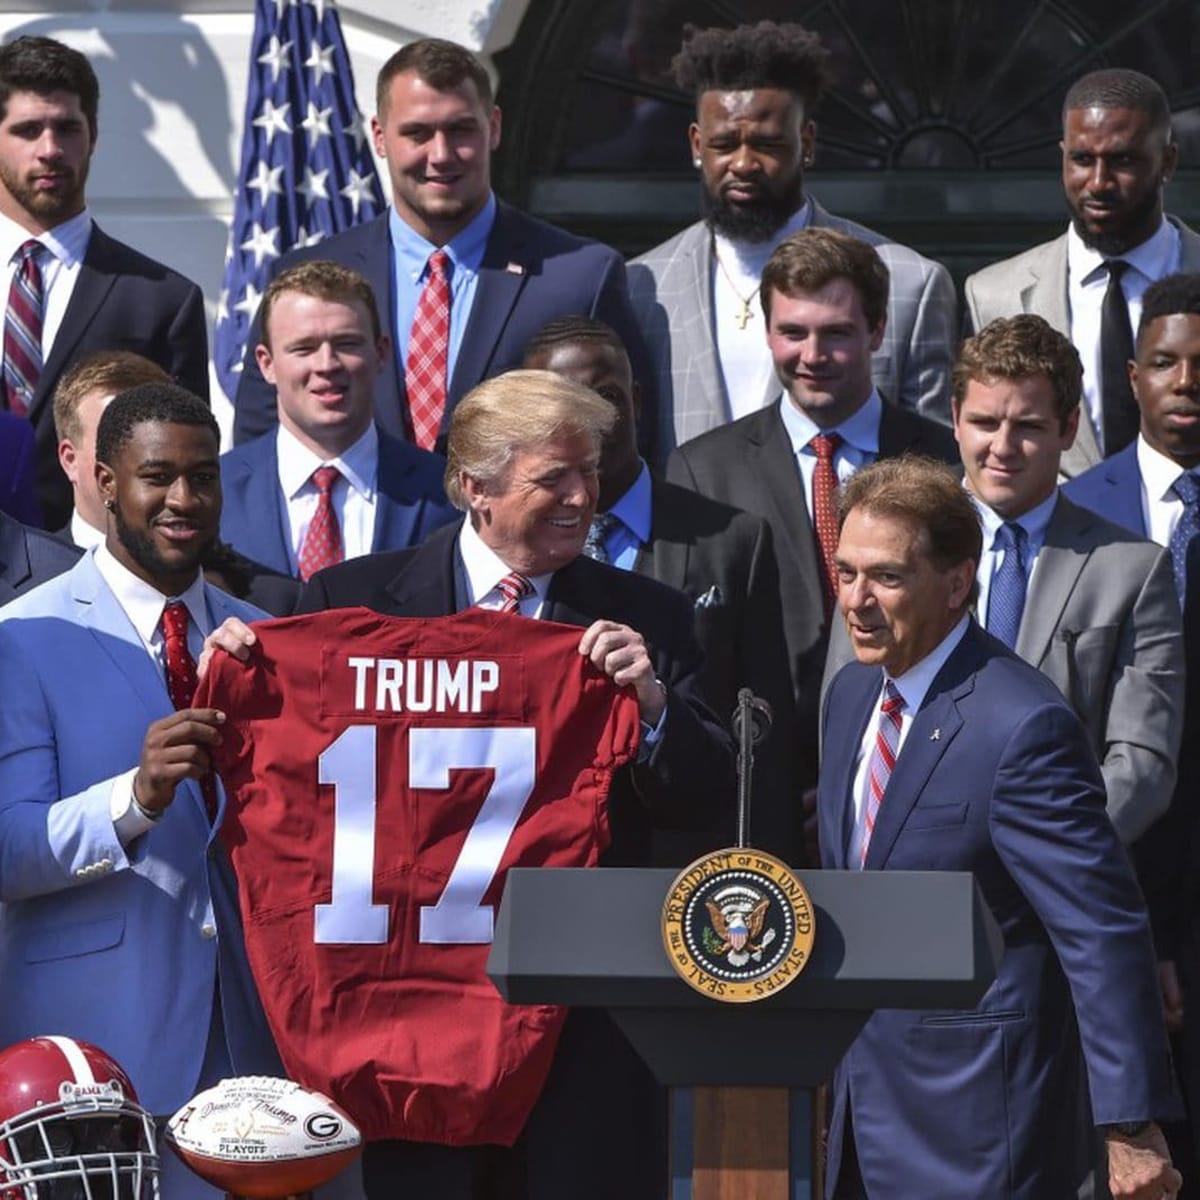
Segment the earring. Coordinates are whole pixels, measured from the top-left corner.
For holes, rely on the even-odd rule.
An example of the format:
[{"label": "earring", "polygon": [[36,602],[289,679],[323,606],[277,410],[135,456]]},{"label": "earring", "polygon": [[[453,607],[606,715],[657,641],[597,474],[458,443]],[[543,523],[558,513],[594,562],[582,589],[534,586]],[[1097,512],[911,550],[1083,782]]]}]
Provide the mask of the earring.
[{"label": "earring", "polygon": [[104,499],[104,507],[111,512],[114,508],[114,501],[111,499]]},{"label": "earring", "polygon": [[693,166],[696,168],[700,168],[702,164],[701,163],[701,159],[695,158],[693,161]]}]

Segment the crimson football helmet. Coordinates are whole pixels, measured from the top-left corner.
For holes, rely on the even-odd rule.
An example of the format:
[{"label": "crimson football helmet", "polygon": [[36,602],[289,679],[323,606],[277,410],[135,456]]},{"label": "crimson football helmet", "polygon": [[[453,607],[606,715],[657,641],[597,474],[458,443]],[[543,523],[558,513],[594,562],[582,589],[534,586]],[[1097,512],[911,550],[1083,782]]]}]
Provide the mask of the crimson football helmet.
[{"label": "crimson football helmet", "polygon": [[0,1051],[0,1200],[150,1200],[158,1195],[158,1163],[152,1118],[138,1103],[132,1083],[119,1065],[100,1049],[88,1043],[61,1036],[43,1036],[20,1042]]}]

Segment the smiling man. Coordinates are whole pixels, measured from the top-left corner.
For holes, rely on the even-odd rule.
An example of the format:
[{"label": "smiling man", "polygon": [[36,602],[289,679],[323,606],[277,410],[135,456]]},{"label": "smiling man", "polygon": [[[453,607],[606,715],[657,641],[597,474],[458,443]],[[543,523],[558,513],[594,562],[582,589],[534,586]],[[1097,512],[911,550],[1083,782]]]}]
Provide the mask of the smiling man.
[{"label": "smiling man", "polygon": [[658,402],[653,459],[661,463],[675,445],[769,405],[776,396],[771,359],[766,348],[758,302],[762,273],[774,249],[791,234],[806,228],[838,229],[875,246],[887,269],[886,323],[871,356],[872,373],[882,393],[895,403],[948,424],[949,376],[958,327],[955,291],[945,267],[858,224],[829,214],[805,189],[805,172],[816,159],[815,110],[829,81],[828,54],[817,35],[797,25],[764,21],[734,28],[689,29],[673,67],[678,87],[695,98],[696,114],[689,135],[694,166],[699,170],[705,218],[633,261],[629,274],[631,300],[649,349]]},{"label": "smiling man", "polygon": [[763,271],[761,305],[777,395],[775,403],[677,448],[667,462],[667,479],[769,521],[779,568],[785,638],[797,713],[797,744],[807,765],[805,783],[815,783],[819,697],[835,591],[836,495],[838,487],[863,465],[908,452],[955,463],[957,452],[949,429],[885,399],[872,381],[872,353],[886,338],[889,273],[876,247],[839,230],[813,227],[791,235],[777,247]]},{"label": "smiling man", "polygon": [[208,396],[207,325],[201,292],[194,283],[110,237],[96,226],[85,204],[85,184],[97,142],[99,85],[86,56],[47,37],[21,37],[0,47],[0,260],[5,272],[0,281],[6,299],[1,406],[24,415],[33,423],[37,446],[38,489],[46,529],[59,529],[72,512],[72,492],[59,467],[51,398],[61,375],[71,363],[93,352],[118,346],[144,355],[203,398]]},{"label": "smiling man", "polygon": [[903,458],[868,466],[845,485],[839,503],[838,600],[857,657],[830,684],[823,713],[824,745],[818,803],[823,867],[850,870],[971,870],[1007,946],[994,983],[970,1012],[878,1010],[849,1049],[835,1074],[828,1146],[827,1199],[856,1200],[880,1196],[986,1196],[995,1200],[1073,1195],[1090,1162],[1082,1127],[1082,1070],[1086,1069],[1095,1123],[1104,1130],[1113,1195],[1144,1200],[1177,1194],[1180,1183],[1155,1120],[1176,1111],[1146,912],[1124,852],[1104,811],[1104,785],[1084,729],[1053,684],[979,628],[969,615],[982,546],[979,518],[952,470],[924,459]]},{"label": "smiling man", "polygon": [[[423,39],[405,45],[386,62],[378,75],[372,133],[376,153],[386,160],[392,193],[391,211],[313,246],[287,253],[273,266],[277,274],[307,259],[330,259],[363,273],[375,295],[383,330],[392,341],[376,386],[376,418],[384,431],[428,449],[442,449],[453,406],[475,383],[519,364],[524,345],[548,319],[567,314],[594,315],[616,328],[637,359],[642,341],[629,308],[623,260],[615,251],[534,219],[498,200],[490,188],[491,158],[501,142],[502,120],[485,67],[465,48],[441,39]],[[276,420],[275,396],[261,370],[255,346],[263,340],[257,324],[252,332],[236,401],[235,434],[238,443],[269,430]]]},{"label": "smiling man", "polygon": [[[148,384],[116,396],[99,421],[96,450],[98,483],[108,515],[107,539],[68,572],[0,610],[0,669],[6,700],[0,708],[0,897],[5,935],[0,960],[6,990],[0,1010],[0,1042],[8,1044],[50,1028],[109,1048],[125,1064],[147,1109],[167,1117],[200,1089],[230,1074],[277,1073],[280,1068],[245,958],[232,871],[214,835],[221,799],[209,770],[209,748],[221,737],[223,713],[189,707],[202,640],[229,616],[248,621],[262,614],[205,583],[198,564],[217,536],[221,505],[217,425],[202,401],[172,384]],[[181,1165],[165,1162],[164,1196],[217,1196]]]},{"label": "smiling man", "polygon": [[1130,69],[1106,69],[1083,76],[1069,89],[1063,105],[1062,184],[1071,222],[1064,235],[988,267],[966,279],[965,292],[969,322],[977,330],[996,318],[1023,312],[1039,314],[1077,346],[1083,361],[1083,413],[1075,443],[1063,456],[1062,473],[1071,478],[1135,440],[1139,414],[1126,376],[1126,363],[1133,355],[1133,328],[1137,327],[1144,293],[1153,282],[1175,272],[1200,270],[1200,235],[1163,211],[1163,193],[1179,162],[1166,96],[1155,80]]},{"label": "smiling man", "polygon": [[[615,775],[607,806],[611,843],[600,859],[601,866],[650,866],[653,828],[706,828],[731,817],[735,789],[731,738],[700,698],[701,652],[693,632],[692,605],[681,593],[656,581],[594,560],[582,554],[599,493],[598,467],[603,441],[615,422],[613,406],[588,389],[548,371],[519,369],[478,385],[455,410],[448,443],[447,491],[465,515],[460,525],[437,531],[422,547],[361,558],[318,573],[304,588],[299,613],[362,605],[391,616],[436,617],[477,606],[521,615],[501,652],[520,662],[521,639],[538,637],[536,619],[580,626],[579,653],[637,697],[643,734],[638,760]],[[393,1139],[369,1143],[362,1163],[369,1200],[405,1195],[438,1196],[446,1200],[486,1200],[511,1195],[542,1200],[568,1195],[589,1200],[657,1200],[668,1188],[664,1093],[602,1010],[572,1010],[547,1083],[514,1152],[497,1145],[449,1145]],[[394,960],[436,963],[410,928],[395,934]]]},{"label": "smiling man", "polygon": [[225,497],[222,538],[254,561],[306,580],[320,568],[374,551],[399,549],[420,543],[433,530],[457,516],[444,493],[440,458],[383,432],[374,421],[376,383],[390,355],[390,340],[381,328],[374,295],[364,276],[330,261],[303,262],[275,277],[267,289],[261,307],[261,335],[255,354],[264,378],[276,389],[279,428],[232,450],[220,460]]}]

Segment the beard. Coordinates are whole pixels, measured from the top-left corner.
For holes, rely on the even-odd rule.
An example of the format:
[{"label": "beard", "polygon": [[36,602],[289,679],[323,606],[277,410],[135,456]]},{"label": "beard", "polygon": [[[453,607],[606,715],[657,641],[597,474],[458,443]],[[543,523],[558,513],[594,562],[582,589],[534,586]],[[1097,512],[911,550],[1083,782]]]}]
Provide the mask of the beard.
[{"label": "beard", "polygon": [[116,504],[112,510],[118,541],[132,560],[150,581],[174,579],[185,574],[194,574],[206,553],[210,550],[216,539],[215,531],[208,539],[198,539],[195,544],[176,561],[170,561],[163,556],[149,533],[130,526],[123,516],[120,505]]},{"label": "beard", "polygon": [[62,189],[56,193],[39,190],[4,163],[0,161],[0,183],[22,209],[49,226],[67,220],[84,209],[84,192],[90,161],[85,158],[76,172],[67,170],[67,179]]},{"label": "beard", "polygon": [[1156,189],[1150,189],[1134,208],[1127,212],[1122,229],[1099,233],[1094,233],[1088,230],[1081,215],[1071,206],[1072,223],[1076,232],[1086,246],[1107,257],[1112,257],[1125,253],[1153,233],[1156,226],[1154,218],[1160,204],[1160,192]]},{"label": "beard", "polygon": [[705,185],[701,183],[702,201],[706,219],[713,230],[736,242],[761,243],[768,241],[781,229],[803,203],[802,180],[797,179],[791,187],[778,194],[764,191],[752,204],[734,204],[719,193],[714,197]]}]

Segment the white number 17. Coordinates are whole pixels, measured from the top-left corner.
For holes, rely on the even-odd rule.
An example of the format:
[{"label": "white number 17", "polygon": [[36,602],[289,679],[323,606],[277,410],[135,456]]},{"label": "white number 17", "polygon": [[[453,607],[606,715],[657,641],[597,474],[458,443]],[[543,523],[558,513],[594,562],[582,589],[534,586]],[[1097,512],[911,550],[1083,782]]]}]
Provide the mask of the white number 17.
[{"label": "white number 17", "polygon": [[[495,911],[482,901],[535,784],[536,730],[530,727],[422,727],[409,730],[408,789],[448,790],[451,770],[494,769],[494,779],[435,906],[421,906],[419,936],[421,943],[491,943]],[[373,902],[377,805],[376,726],[357,725],[348,727],[318,758],[318,782],[335,788],[331,903],[316,905],[314,940],[319,944],[386,944],[389,933],[388,906]]]}]

